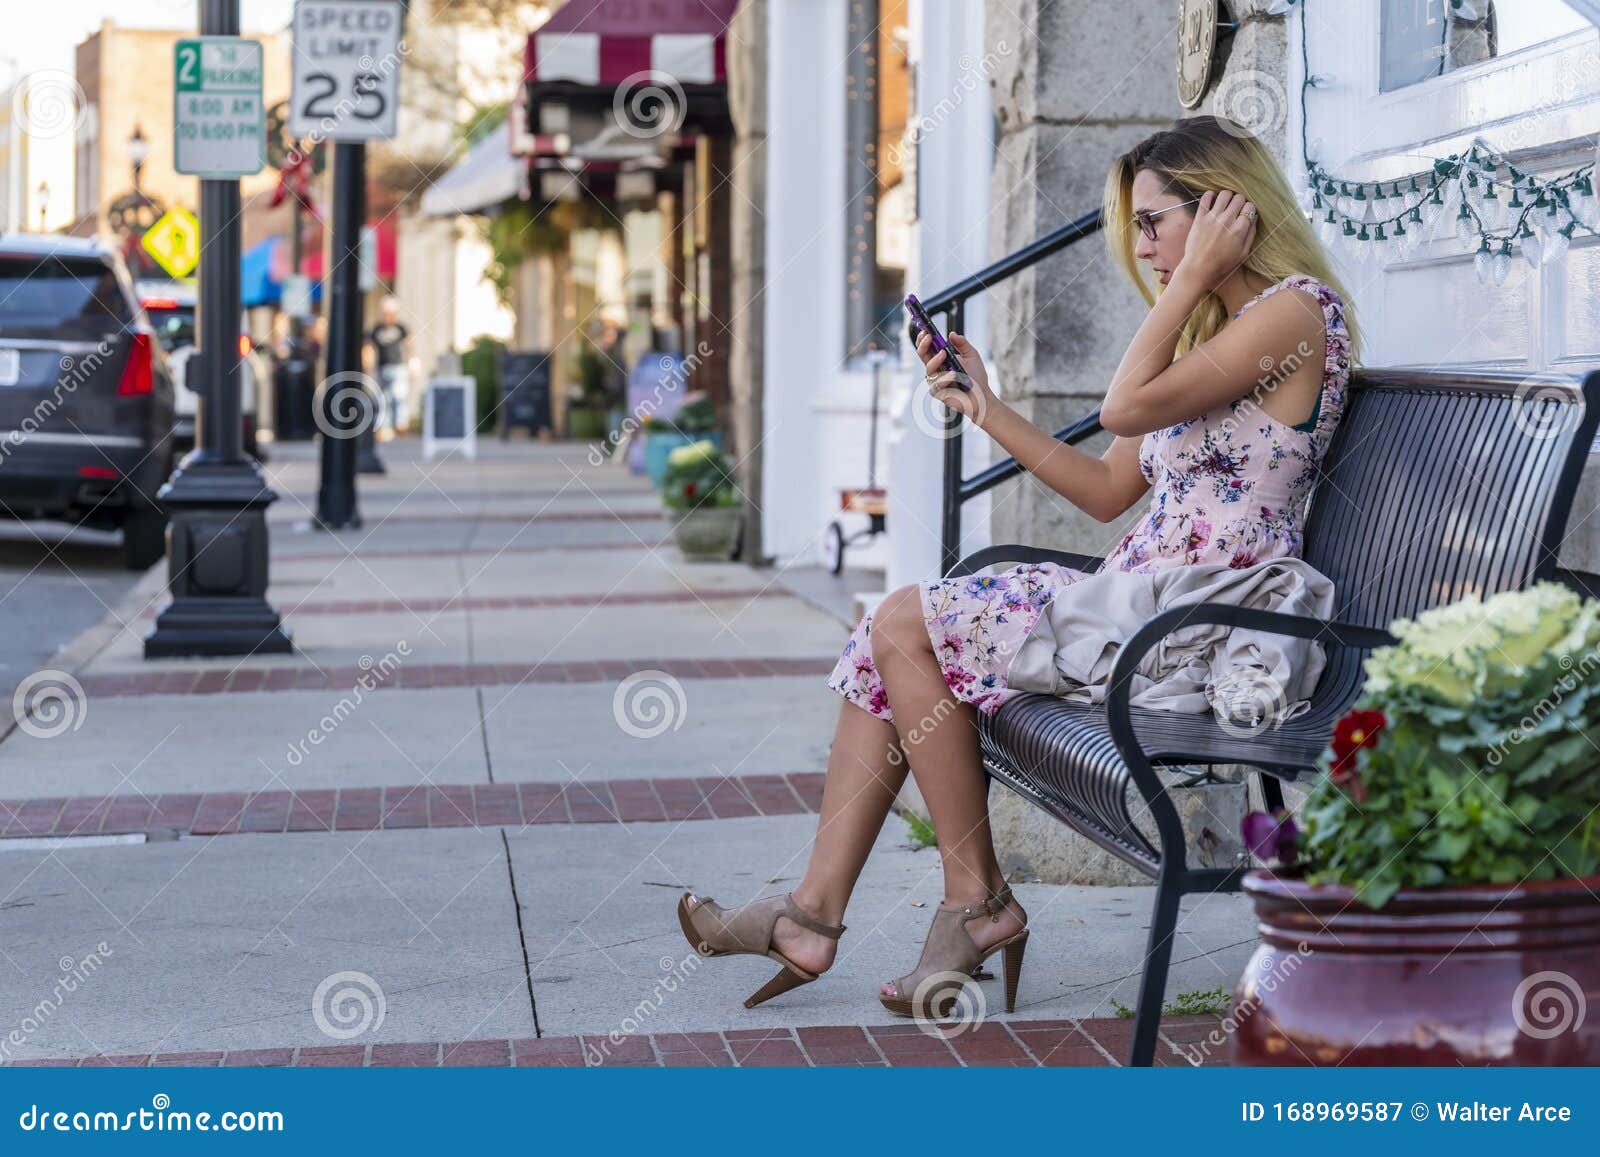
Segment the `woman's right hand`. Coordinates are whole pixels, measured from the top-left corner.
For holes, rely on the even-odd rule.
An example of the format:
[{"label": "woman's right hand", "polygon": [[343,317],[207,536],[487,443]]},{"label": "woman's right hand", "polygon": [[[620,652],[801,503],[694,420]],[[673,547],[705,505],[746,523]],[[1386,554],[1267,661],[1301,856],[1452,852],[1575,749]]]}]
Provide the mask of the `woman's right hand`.
[{"label": "woman's right hand", "polygon": [[988,384],[986,368],[976,348],[962,335],[951,332],[947,338],[958,358],[960,385],[954,367],[948,366],[946,352],[934,350],[931,335],[921,330],[916,342],[916,350],[925,367],[925,381],[930,392],[941,404],[966,416],[976,425],[981,427],[997,401]]}]

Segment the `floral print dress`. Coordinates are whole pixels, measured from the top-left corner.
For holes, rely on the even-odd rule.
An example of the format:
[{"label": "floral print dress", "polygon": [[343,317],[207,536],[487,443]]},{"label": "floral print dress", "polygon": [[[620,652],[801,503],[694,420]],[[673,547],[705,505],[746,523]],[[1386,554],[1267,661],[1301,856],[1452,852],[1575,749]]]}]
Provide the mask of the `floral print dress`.
[{"label": "floral print dress", "polygon": [[[1339,294],[1315,278],[1296,273],[1246,302],[1234,316],[1276,291],[1291,287],[1312,294],[1323,308],[1326,336],[1323,382],[1312,418],[1293,427],[1266,413],[1251,394],[1178,424],[1144,435],[1138,458],[1153,495],[1143,516],[1106,558],[1101,569],[1145,573],[1167,567],[1218,562],[1241,568],[1277,557],[1300,556],[1306,501],[1342,416],[1349,377],[1349,338]],[[1005,675],[1013,655],[1055,593],[1089,573],[1053,563],[1024,564],[997,575],[950,578],[920,583],[924,617],[945,679],[958,698],[991,715],[1018,692],[1006,687]],[[870,612],[855,628],[829,678],[829,687],[876,717],[892,720],[885,689],[872,659]]]}]

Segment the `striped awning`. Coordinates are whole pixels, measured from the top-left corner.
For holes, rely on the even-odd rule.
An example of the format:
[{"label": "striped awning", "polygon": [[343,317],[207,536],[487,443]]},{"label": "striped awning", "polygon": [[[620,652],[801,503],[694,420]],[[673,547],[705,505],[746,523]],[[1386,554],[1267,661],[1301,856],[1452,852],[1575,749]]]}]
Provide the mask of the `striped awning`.
[{"label": "striped awning", "polygon": [[556,81],[598,87],[618,86],[642,73],[666,74],[680,85],[720,85],[726,83],[725,34],[739,0],[570,0],[528,39],[525,56],[526,81],[533,86]]}]

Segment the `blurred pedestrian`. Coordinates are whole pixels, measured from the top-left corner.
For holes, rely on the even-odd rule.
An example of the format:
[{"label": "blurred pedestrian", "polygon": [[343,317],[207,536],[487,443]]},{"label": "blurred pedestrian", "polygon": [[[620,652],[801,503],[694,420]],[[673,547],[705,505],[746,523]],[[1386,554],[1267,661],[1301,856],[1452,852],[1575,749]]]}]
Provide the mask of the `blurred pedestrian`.
[{"label": "blurred pedestrian", "polygon": [[368,334],[368,341],[382,396],[382,403],[376,435],[383,442],[392,439],[396,430],[403,432],[409,428],[409,402],[411,375],[415,360],[409,330],[400,320],[400,304],[397,298],[391,295],[385,297],[380,304],[380,319]]}]

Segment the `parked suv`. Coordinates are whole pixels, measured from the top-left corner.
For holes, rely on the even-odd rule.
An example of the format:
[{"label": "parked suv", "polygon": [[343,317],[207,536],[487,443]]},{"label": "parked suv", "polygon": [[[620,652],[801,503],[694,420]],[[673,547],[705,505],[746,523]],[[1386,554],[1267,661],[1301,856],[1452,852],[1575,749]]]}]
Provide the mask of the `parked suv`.
[{"label": "parked suv", "polygon": [[61,519],[100,529],[122,528],[126,565],[143,570],[164,554],[166,517],[153,497],[173,469],[173,390],[164,353],[138,303],[130,278],[118,254],[101,240],[50,235],[0,234],[0,515],[23,519]]},{"label": "parked suv", "polygon": [[[156,336],[166,353],[174,387],[175,421],[175,449],[180,456],[196,444],[199,394],[187,385],[187,367],[196,347],[196,288],[191,281],[140,280],[135,283],[135,289]],[[260,354],[253,348],[249,338],[241,332],[240,345],[241,441],[244,451],[261,459],[257,437],[257,411],[258,383],[270,380]]]}]

